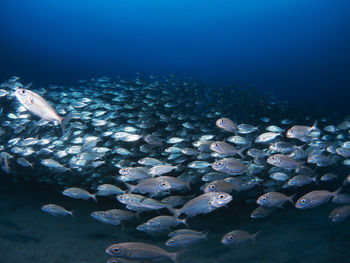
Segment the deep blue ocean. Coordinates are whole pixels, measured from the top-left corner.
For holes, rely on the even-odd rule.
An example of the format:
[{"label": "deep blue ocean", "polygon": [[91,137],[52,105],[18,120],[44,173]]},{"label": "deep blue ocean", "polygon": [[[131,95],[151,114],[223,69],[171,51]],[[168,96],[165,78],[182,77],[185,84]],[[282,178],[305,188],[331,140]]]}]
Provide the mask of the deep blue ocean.
[{"label": "deep blue ocean", "polygon": [[[98,197],[99,201],[70,199],[62,194],[62,190],[71,187],[79,187],[95,193],[99,184],[114,184],[128,192],[127,186],[119,178],[119,168],[140,166],[139,159],[146,157],[154,157],[177,167],[169,174],[191,183],[191,192],[175,191],[175,195],[185,195],[190,199],[203,193],[204,175],[215,170],[209,166],[225,155],[211,155],[210,151],[191,155],[183,153],[184,149],[197,147],[201,135],[211,135],[210,141],[220,141],[233,144],[244,152],[243,163],[250,171],[234,177],[242,179],[241,189],[233,191],[233,201],[214,212],[196,215],[188,220],[189,226],[199,231],[208,231],[207,239],[187,247],[181,262],[213,262],[350,263],[350,211],[345,220],[334,224],[327,216],[340,205],[328,200],[318,208],[297,210],[289,201],[266,218],[254,219],[249,216],[256,207],[256,198],[267,192],[281,192],[289,196],[295,193],[294,203],[303,195],[315,190],[326,190],[332,193],[340,187],[349,200],[341,205],[350,205],[350,186],[343,182],[349,173],[350,157],[350,0],[179,0],[175,1],[155,0],[0,0],[0,154],[0,263],[91,263],[106,262],[110,257],[104,250],[111,244],[131,241],[154,244],[172,252],[184,249],[165,247],[168,232],[148,234],[136,230],[136,226],[154,217],[170,213],[165,210],[146,212],[120,226],[99,223],[90,216],[90,212],[116,208],[125,209],[114,197]],[[283,170],[288,176],[287,180],[271,178],[274,167],[265,159],[275,153],[288,154],[301,149],[306,155],[297,160],[297,166],[306,165],[305,174],[318,182],[297,188],[284,188],[284,184],[301,171],[295,168]],[[62,125],[66,134],[50,120],[43,124],[45,118],[23,108],[14,95],[15,91],[30,83],[27,88],[38,93],[62,116],[67,117],[68,123]],[[220,242],[224,234],[235,229],[243,229],[251,234],[261,230],[254,243],[249,241],[229,248]],[[74,218],[45,214],[40,208],[47,203],[55,203],[74,211]],[[233,132],[218,128],[216,120],[225,116],[238,124],[251,124]],[[267,131],[270,124],[280,127],[271,142],[260,144],[256,140],[257,136]],[[296,124],[309,128],[304,138],[287,137],[287,130]],[[276,141],[288,141],[292,150],[280,153],[269,148]],[[147,133],[163,139],[160,147],[146,141]],[[267,154],[261,158],[249,155],[247,151],[255,147]],[[54,168],[43,165],[43,159],[55,160],[64,167]],[[120,137],[120,131],[141,137],[136,142]],[[198,160],[207,162],[208,166],[192,169],[189,165]],[[87,150],[88,136],[96,136],[96,144]],[[233,143],[232,135],[239,135],[247,144]],[[325,173],[334,173],[337,179],[320,179]],[[314,156],[327,159],[311,161]],[[119,262],[159,262],[155,261],[126,261]],[[318,128],[311,128],[316,119]]]}]

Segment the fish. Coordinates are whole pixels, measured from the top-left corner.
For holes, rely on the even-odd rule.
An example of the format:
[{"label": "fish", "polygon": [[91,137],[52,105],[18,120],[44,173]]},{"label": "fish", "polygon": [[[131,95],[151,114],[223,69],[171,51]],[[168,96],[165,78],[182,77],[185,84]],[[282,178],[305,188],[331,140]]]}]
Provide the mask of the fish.
[{"label": "fish", "polygon": [[226,173],[232,175],[242,174],[246,172],[248,170],[246,166],[242,164],[237,160],[232,158],[227,158],[223,159],[216,161],[212,164],[212,168],[217,171],[220,172]]},{"label": "fish", "polygon": [[290,202],[294,205],[294,203],[293,199],[295,195],[289,196],[289,197],[282,193],[276,192],[269,192],[259,197],[256,202],[259,205],[269,207],[278,207],[283,208],[283,205],[287,202],[289,201]]},{"label": "fish", "polygon": [[267,159],[267,163],[268,163],[275,166],[283,168],[288,169],[296,170],[301,167],[301,164],[296,161],[292,158],[286,155],[280,154],[276,154],[269,156]]},{"label": "fish", "polygon": [[174,214],[174,215],[177,219],[180,215],[185,214],[190,217],[193,217],[198,214],[206,214],[227,204],[232,201],[232,196],[226,193],[214,192],[210,192],[198,196],[185,203],[183,207],[179,209],[175,209]]},{"label": "fish", "polygon": [[86,200],[91,198],[92,199],[97,203],[97,199],[95,194],[92,194],[85,190],[80,188],[74,187],[66,189],[61,193],[64,195],[70,197],[74,199],[82,199]]},{"label": "fish", "polygon": [[231,119],[225,118],[221,118],[216,121],[216,125],[220,128],[228,132],[232,133],[236,133],[238,129],[238,128],[237,124],[232,121]]},{"label": "fish", "polygon": [[165,250],[157,246],[139,242],[126,242],[124,243],[119,243],[111,245],[106,248],[106,253],[119,258],[129,259],[136,260],[142,260],[159,261],[170,260],[174,262],[178,262],[181,252],[173,253],[168,252]]},{"label": "fish", "polygon": [[65,118],[58,115],[54,109],[50,106],[48,102],[38,94],[32,91],[27,89],[20,88],[15,91],[15,95],[19,102],[28,110],[35,115],[39,117],[44,120],[51,122],[52,121],[57,121],[61,126],[63,135],[65,132],[65,125],[68,120],[69,122],[69,118],[68,117],[65,121]]},{"label": "fish", "polygon": [[257,208],[252,211],[250,217],[256,219],[265,218],[267,217],[277,209],[274,207],[262,206],[258,206]]},{"label": "fish", "polygon": [[64,216],[69,215],[73,217],[73,212],[71,211],[69,211],[63,207],[55,204],[48,204],[43,206],[42,206],[41,210],[52,215],[57,216]]},{"label": "fish", "polygon": [[217,141],[215,142],[214,142],[210,145],[210,149],[220,154],[224,155],[233,156],[237,154],[242,158],[244,158],[244,156],[242,153],[245,149],[245,148],[238,150],[233,146],[225,142]]},{"label": "fish", "polygon": [[312,191],[306,194],[299,198],[295,204],[295,207],[299,209],[307,209],[316,207],[321,205],[327,202],[337,195],[338,194],[339,194],[342,189],[342,187],[341,187],[336,190],[337,191],[331,192],[327,190],[318,190]]},{"label": "fish", "polygon": [[146,224],[152,227],[168,228],[177,226],[177,225],[181,223],[187,226],[188,228],[187,222],[187,218],[181,219],[176,218],[172,216],[159,216],[152,218],[147,221]]},{"label": "fish", "polygon": [[230,183],[225,181],[226,180],[217,180],[213,181],[207,185],[206,186],[203,191],[204,193],[213,192],[220,192],[231,193],[234,189],[235,191],[235,187],[234,185]]},{"label": "fish", "polygon": [[165,180],[159,179],[159,177],[157,178],[151,178],[145,179],[141,181],[136,185],[134,185],[126,184],[129,190],[129,192],[147,193],[152,197],[163,191],[167,191],[167,190],[171,189],[171,185]]},{"label": "fish", "polygon": [[206,232],[204,231],[197,231],[192,229],[188,229],[189,228],[185,229],[179,229],[169,233],[168,236],[171,237],[172,237],[183,234],[192,234],[199,235],[199,236],[204,234]]},{"label": "fish", "polygon": [[346,219],[350,216],[350,205],[346,205],[346,206],[339,207],[333,210],[330,215],[329,217],[331,218],[332,222],[340,222]]},{"label": "fish", "polygon": [[99,185],[97,188],[97,195],[100,196],[105,196],[116,195],[120,194],[125,193],[125,191],[114,185],[108,184],[102,184],[104,185]]},{"label": "fish", "polygon": [[308,126],[296,125],[292,127],[287,131],[286,136],[287,138],[291,138],[302,139],[309,136],[312,131],[318,130],[317,125],[317,121],[315,121],[313,125],[310,127]]},{"label": "fish", "polygon": [[236,229],[238,230],[234,230],[224,235],[222,239],[221,238],[221,243],[228,246],[234,246],[251,241],[254,243],[256,243],[256,237],[262,232],[260,231],[259,231],[253,234],[249,234],[248,232],[242,230]]},{"label": "fish", "polygon": [[165,244],[166,246],[175,247],[186,247],[197,243],[201,240],[208,240],[207,234],[209,234],[206,231],[205,233],[199,234],[188,233],[186,234],[179,234],[172,237],[167,240]]}]

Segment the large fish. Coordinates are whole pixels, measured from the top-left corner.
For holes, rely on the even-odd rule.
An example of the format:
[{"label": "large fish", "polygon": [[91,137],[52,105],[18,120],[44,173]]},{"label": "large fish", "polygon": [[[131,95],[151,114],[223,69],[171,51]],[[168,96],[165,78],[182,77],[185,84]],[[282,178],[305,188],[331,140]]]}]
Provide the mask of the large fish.
[{"label": "large fish", "polygon": [[38,94],[30,90],[26,89],[20,89],[22,88],[15,90],[15,95],[16,97],[23,106],[33,114],[39,117],[44,120],[49,121],[57,121],[61,126],[63,134],[65,131],[65,125],[69,120],[64,118],[64,117],[59,116],[53,108],[54,107],[50,106],[48,102]]}]

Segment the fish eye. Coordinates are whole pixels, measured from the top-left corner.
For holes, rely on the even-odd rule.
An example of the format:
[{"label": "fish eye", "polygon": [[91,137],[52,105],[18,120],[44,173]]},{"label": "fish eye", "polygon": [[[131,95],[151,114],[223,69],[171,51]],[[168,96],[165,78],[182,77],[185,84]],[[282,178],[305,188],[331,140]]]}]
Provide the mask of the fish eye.
[{"label": "fish eye", "polygon": [[217,162],[217,164],[221,166],[222,164],[222,162]]},{"label": "fish eye", "polygon": [[300,202],[301,204],[305,204],[306,203],[306,199],[301,199]]},{"label": "fish eye", "polygon": [[211,185],[210,187],[211,189],[215,189],[215,185]]},{"label": "fish eye", "polygon": [[119,252],[119,248],[118,247],[114,247],[116,248],[113,248],[113,252],[118,253]]},{"label": "fish eye", "polygon": [[230,234],[228,237],[229,240],[232,240],[233,238],[232,234],[231,236]]},{"label": "fish eye", "polygon": [[221,199],[223,199],[225,197],[222,193],[219,197]]},{"label": "fish eye", "polygon": [[265,196],[261,198],[262,201],[266,201],[267,199]]},{"label": "fish eye", "polygon": [[25,94],[25,90],[21,89],[20,92],[21,94]]}]

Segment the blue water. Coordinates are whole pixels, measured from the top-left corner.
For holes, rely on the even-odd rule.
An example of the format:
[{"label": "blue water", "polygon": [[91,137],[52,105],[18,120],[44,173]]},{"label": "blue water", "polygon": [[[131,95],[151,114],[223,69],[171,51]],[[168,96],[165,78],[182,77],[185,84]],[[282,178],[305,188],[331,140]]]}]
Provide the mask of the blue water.
[{"label": "blue water", "polygon": [[[276,120],[288,118],[306,125],[317,118],[323,129],[322,117],[326,117],[327,124],[338,124],[349,114],[350,78],[350,0],[217,0],[178,0],[174,1],[156,0],[143,1],[137,0],[0,0],[0,83],[15,75],[20,77],[23,84],[33,82],[33,89],[48,88],[49,84],[64,85],[68,94],[70,86],[80,87],[76,80],[102,76],[121,77],[134,80],[138,71],[148,78],[152,74],[159,76],[173,74],[180,79],[192,78],[211,87],[233,84],[262,91],[256,96],[273,91],[278,101],[288,101],[288,108],[271,114]],[[90,217],[91,211],[125,207],[110,198],[103,198],[98,202],[70,199],[62,195],[59,187],[37,182],[35,176],[38,170],[42,172],[46,167],[40,166],[38,157],[29,157],[38,164],[39,169],[32,171],[16,167],[17,176],[0,171],[0,263],[82,263],[106,262],[109,257],[104,251],[107,246],[115,242],[137,241],[146,242],[165,247],[166,234],[154,237],[134,230],[140,220],[128,221],[124,228],[99,223]],[[305,262],[309,263],[320,262],[349,263],[350,218],[336,225],[327,216],[337,205],[328,203],[316,209],[301,211],[289,204],[266,219],[254,220],[249,217],[256,204],[244,202],[248,197],[239,196],[229,206],[213,213],[197,216],[189,220],[192,229],[210,229],[210,239],[190,248],[182,261],[215,263],[232,262]],[[239,118],[240,123],[245,122],[261,126],[266,125],[257,118],[268,107],[252,108],[243,93],[239,106],[225,102],[223,112]],[[220,242],[223,234],[238,227],[252,233],[262,230],[256,244],[248,244],[232,249],[224,247]],[[74,210],[76,217],[54,217],[42,212],[39,207],[47,203],[56,203]],[[334,184],[321,183],[298,191],[298,196],[319,188],[335,190],[349,171],[348,166],[332,166],[341,178]],[[3,118],[15,111],[15,104],[0,97]],[[59,128],[50,126],[41,130],[40,139],[47,132],[51,135],[60,132]],[[217,136],[225,137],[218,130],[213,120],[205,121]],[[12,134],[5,134],[0,140],[4,146]],[[110,166],[105,174],[116,173],[116,167]],[[147,215],[147,219],[160,214],[155,212]],[[30,137],[30,131],[25,130],[23,136]],[[209,106],[217,105],[214,97]],[[208,105],[199,105],[205,112]],[[346,129],[343,141],[348,140]],[[329,171],[316,168],[317,172]],[[349,193],[349,185],[343,191]]]},{"label": "blue water", "polygon": [[347,100],[343,93],[348,94],[350,82],[350,3],[346,0],[333,1],[325,0],[276,0],[262,1],[258,0],[214,1],[207,0],[189,1],[182,0],[174,1],[103,0],[99,1],[37,0],[1,0],[0,5],[0,51],[1,63],[0,79],[5,80],[8,76],[17,74],[29,82],[64,82],[93,76],[108,75],[133,76],[136,71],[148,74],[177,74],[181,76],[188,75],[206,83],[217,84],[239,83],[243,85],[253,85],[259,89],[274,90],[283,98],[298,104],[311,104],[341,111],[347,111]]}]

